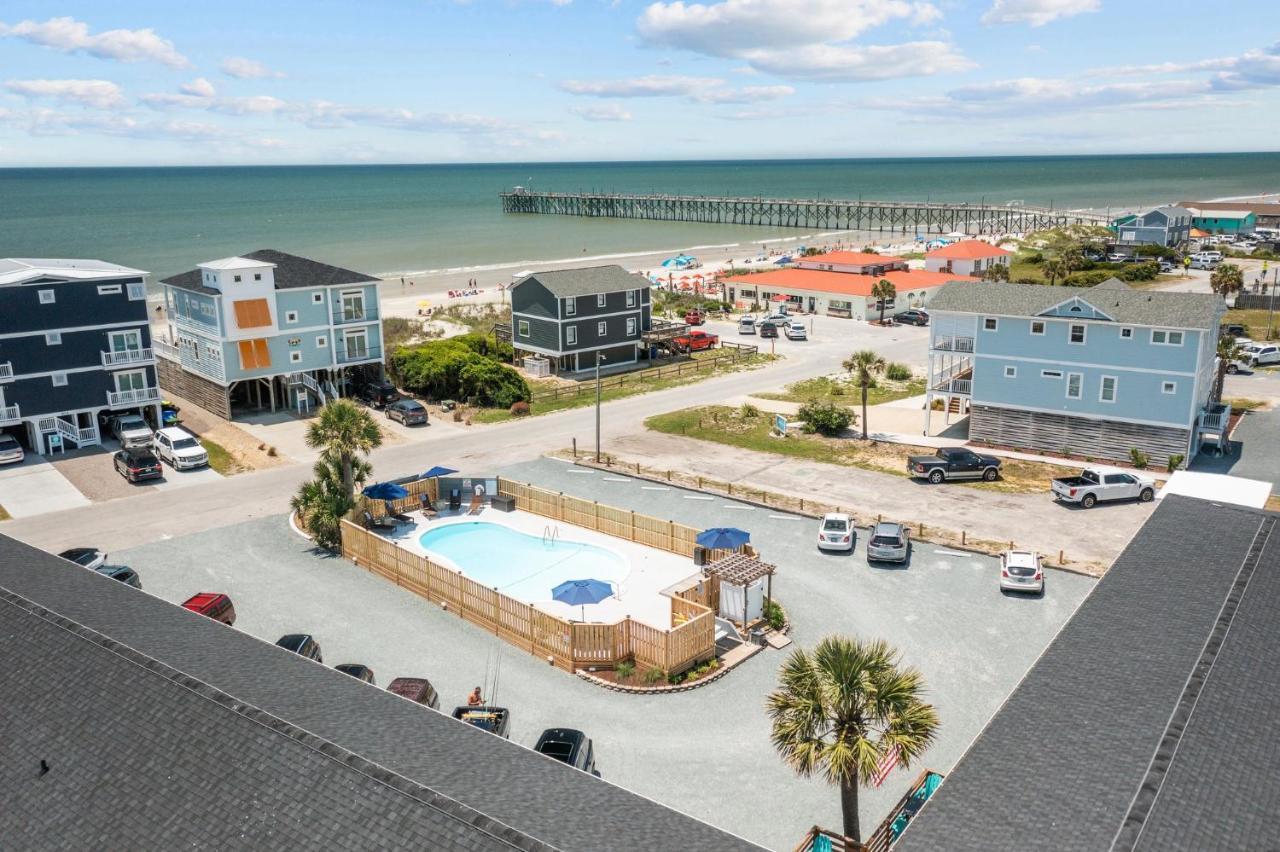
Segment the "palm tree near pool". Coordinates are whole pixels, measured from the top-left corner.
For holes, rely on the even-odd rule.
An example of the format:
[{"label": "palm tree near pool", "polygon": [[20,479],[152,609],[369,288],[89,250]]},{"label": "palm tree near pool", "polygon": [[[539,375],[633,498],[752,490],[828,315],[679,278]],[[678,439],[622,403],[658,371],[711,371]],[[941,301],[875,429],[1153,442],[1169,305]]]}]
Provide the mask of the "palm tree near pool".
[{"label": "palm tree near pool", "polygon": [[308,448],[319,449],[329,459],[341,474],[341,483],[346,494],[350,495],[354,490],[356,464],[360,456],[381,445],[382,439],[378,426],[368,412],[349,400],[339,399],[322,407],[316,419],[309,424],[305,438]]},{"label": "palm tree near pool", "polygon": [[868,391],[875,383],[875,376],[883,373],[886,367],[885,359],[873,350],[860,350],[855,352],[843,362],[842,367],[853,374],[856,383],[861,389],[862,421],[862,439],[866,440],[868,436],[867,419]]},{"label": "palm tree near pool", "polygon": [[900,762],[906,768],[929,747],[940,723],[934,707],[921,699],[926,686],[918,669],[901,667],[898,652],[882,640],[864,641],[851,637],[833,636],[824,639],[811,651],[800,649],[793,653],[782,668],[779,687],[767,697],[767,709],[772,721],[772,742],[783,760],[804,778],[818,773],[840,789],[844,835],[861,843],[858,803],[859,788],[874,781],[879,763],[895,748]]},{"label": "palm tree near pool", "polygon": [[[341,545],[340,521],[354,506],[354,496],[351,489],[344,488],[341,469],[328,456],[322,456],[313,467],[314,478],[301,486],[298,492],[290,501],[290,507],[297,514],[299,521],[319,547],[334,550]],[[370,465],[362,459],[353,461],[353,474],[355,482],[364,482],[371,470]]]},{"label": "palm tree near pool", "polygon": [[877,299],[879,308],[879,321],[882,326],[884,323],[884,315],[888,302],[892,300],[896,297],[896,289],[892,282],[886,279],[882,279],[874,284],[870,292],[872,297]]}]

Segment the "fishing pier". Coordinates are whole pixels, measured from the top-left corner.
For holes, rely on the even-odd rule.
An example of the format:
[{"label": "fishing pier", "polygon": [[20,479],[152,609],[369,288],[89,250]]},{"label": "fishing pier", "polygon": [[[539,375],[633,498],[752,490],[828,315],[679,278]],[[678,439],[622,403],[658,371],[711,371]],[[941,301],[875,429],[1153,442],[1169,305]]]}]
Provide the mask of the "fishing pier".
[{"label": "fishing pier", "polygon": [[675,195],[538,192],[518,187],[500,194],[504,213],[516,213],[804,228],[809,229],[874,231],[900,234],[961,232],[970,235],[1026,232],[1069,225],[1109,225],[1106,214],[1019,205],[851,200],[815,200]]}]

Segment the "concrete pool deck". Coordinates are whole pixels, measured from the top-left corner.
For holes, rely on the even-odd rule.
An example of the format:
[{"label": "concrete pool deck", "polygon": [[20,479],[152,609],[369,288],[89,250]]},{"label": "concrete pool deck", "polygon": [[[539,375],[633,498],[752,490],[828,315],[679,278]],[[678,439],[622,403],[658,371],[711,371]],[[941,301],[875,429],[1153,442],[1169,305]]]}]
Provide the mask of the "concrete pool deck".
[{"label": "concrete pool deck", "polygon": [[[555,533],[558,542],[587,544],[610,551],[627,565],[627,573],[615,583],[611,565],[596,573],[579,558],[568,573],[553,566],[532,573],[519,565],[519,554],[513,552],[510,581],[495,586],[502,594],[533,605],[541,611],[571,621],[607,624],[617,623],[628,617],[662,630],[672,629],[671,598],[662,591],[701,572],[688,558],[571,524],[520,510],[505,512],[486,507],[476,514],[443,514],[435,520],[425,520],[419,510],[407,513],[414,523],[398,525],[395,531],[384,536],[409,552],[429,558],[445,567],[459,571],[470,578],[488,584],[446,555],[425,549],[419,541],[425,532],[445,527],[478,522],[497,524],[536,539],[533,546],[546,547],[542,540],[549,530]],[[614,583],[615,595],[596,604],[581,606],[565,604],[551,599],[551,589],[566,579],[599,579]]]}]

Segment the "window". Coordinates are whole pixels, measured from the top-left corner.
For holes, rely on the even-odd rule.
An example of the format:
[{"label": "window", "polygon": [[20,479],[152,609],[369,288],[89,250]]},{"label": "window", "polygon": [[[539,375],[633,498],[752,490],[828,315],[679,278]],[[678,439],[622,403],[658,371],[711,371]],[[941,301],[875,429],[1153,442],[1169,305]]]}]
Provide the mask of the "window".
[{"label": "window", "polygon": [[271,360],[267,339],[255,339],[238,341],[238,351],[242,369],[248,370],[271,367]]},{"label": "window", "polygon": [[343,339],[345,355],[348,359],[362,359],[369,356],[367,335],[364,329],[346,332]]},{"label": "window", "polygon": [[324,294],[321,292],[317,292],[312,294],[312,304],[322,304],[324,300]]},{"label": "window", "polygon": [[1116,401],[1117,378],[1112,376],[1103,376],[1101,380],[1099,401],[1111,403]]},{"label": "window", "polygon": [[316,339],[316,348],[327,348],[327,336],[318,336]]},{"label": "window", "polygon": [[56,299],[55,291],[51,290],[39,290],[38,295],[40,304],[54,304]]},{"label": "window", "polygon": [[296,323],[298,320],[298,315],[297,311],[287,311],[286,314],[286,323]]},{"label": "window", "polygon": [[57,387],[66,386],[68,383],[67,373],[63,372],[52,374],[52,386]]},{"label": "window", "polygon": [[1155,345],[1181,346],[1183,343],[1183,332],[1179,331],[1163,330],[1157,329],[1151,331],[1151,342]]},{"label": "window", "polygon": [[1032,321],[1030,327],[1030,333],[1033,335],[1045,335],[1045,322],[1041,321]]},{"label": "window", "polygon": [[568,326],[566,329],[566,345],[575,345],[577,342],[577,330],[576,326]]},{"label": "window", "polygon": [[301,363],[302,359],[302,353],[298,351],[291,351],[289,354],[291,363]]},{"label": "window", "polygon": [[254,273],[254,280],[257,281],[261,281],[262,277],[261,273]]},{"label": "window", "polygon": [[125,352],[138,352],[141,348],[141,339],[139,330],[108,332],[109,350],[114,353]]},{"label": "window", "polygon": [[1131,340],[1133,337],[1133,328],[1129,327],[1122,327],[1119,333],[1120,339],[1125,340]]},{"label": "window", "polygon": [[626,319],[626,336],[635,336],[637,328],[637,323],[636,318],[632,317]]},{"label": "window", "polygon": [[637,291],[633,290],[629,290],[626,294],[626,307],[635,307],[637,300]]},{"label": "window", "polygon": [[240,283],[242,279],[241,275],[234,275],[232,280],[236,283]]},{"label": "window", "polygon": [[1066,392],[1067,399],[1081,399],[1082,395],[1082,374],[1078,373],[1067,373]]},{"label": "window", "polygon": [[597,332],[598,336],[603,337],[607,335],[607,322],[603,321],[599,321],[597,325]]},{"label": "window", "polygon": [[518,320],[518,335],[527,339],[530,335],[530,323],[526,320]]},{"label": "window", "polygon": [[1176,382],[1172,381],[1164,381],[1162,384],[1162,393],[1167,394],[1176,394],[1177,390]]},{"label": "window", "polygon": [[358,321],[365,319],[364,291],[348,291],[341,294],[342,317],[344,321]]},{"label": "window", "polygon": [[596,299],[597,307],[605,307],[607,299],[606,294],[602,293],[597,295]]},{"label": "window", "polygon": [[46,332],[45,336],[47,345],[60,345],[62,342],[61,332]]},{"label": "window", "polygon": [[96,292],[100,295],[105,295],[120,294],[122,291],[122,285],[99,285]]},{"label": "window", "polygon": [[998,327],[998,322],[997,318],[989,317],[983,319],[983,329],[986,331],[997,331]]},{"label": "window", "polygon": [[1061,379],[1063,375],[1062,371],[1054,370],[1042,370],[1041,373],[1042,378],[1051,379]]},{"label": "window", "polygon": [[233,302],[233,309],[236,317],[237,327],[242,328],[256,328],[271,325],[270,309],[267,299],[252,299],[250,300],[241,300]]},{"label": "window", "polygon": [[564,316],[576,316],[576,298],[566,298],[564,305]]},{"label": "window", "polygon": [[115,384],[117,392],[121,392],[140,391],[146,389],[146,376],[145,371],[139,370],[124,372],[114,374]]},{"label": "window", "polygon": [[1086,337],[1086,326],[1082,324],[1072,324],[1069,329],[1069,343],[1074,344],[1084,344]]},{"label": "window", "polygon": [[1004,366],[1004,378],[1016,378],[1017,374],[1017,368],[1013,366]]}]

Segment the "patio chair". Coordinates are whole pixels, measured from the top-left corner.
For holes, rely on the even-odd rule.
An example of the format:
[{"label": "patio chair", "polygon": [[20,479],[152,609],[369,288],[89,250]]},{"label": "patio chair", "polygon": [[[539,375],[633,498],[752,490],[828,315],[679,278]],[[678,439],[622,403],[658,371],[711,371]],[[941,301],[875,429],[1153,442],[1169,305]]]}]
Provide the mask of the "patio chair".
[{"label": "patio chair", "polygon": [[439,514],[432,503],[429,495],[425,492],[420,495],[421,511],[425,519],[430,520],[438,518]]},{"label": "patio chair", "polygon": [[484,507],[484,499],[482,494],[477,493],[472,497],[467,514],[472,515],[479,514]]},{"label": "patio chair", "polygon": [[400,513],[395,511],[391,501],[386,501],[384,505],[386,513],[386,517],[398,524],[409,524],[413,523],[412,519],[406,514]]},{"label": "patio chair", "polygon": [[369,530],[376,530],[380,529],[387,530],[395,530],[395,524],[386,517],[380,517],[376,518],[367,510],[363,510],[363,516],[365,528]]},{"label": "patio chair", "polygon": [[450,491],[448,507],[450,511],[459,511],[461,508],[461,498],[460,489],[455,488]]}]

